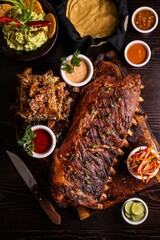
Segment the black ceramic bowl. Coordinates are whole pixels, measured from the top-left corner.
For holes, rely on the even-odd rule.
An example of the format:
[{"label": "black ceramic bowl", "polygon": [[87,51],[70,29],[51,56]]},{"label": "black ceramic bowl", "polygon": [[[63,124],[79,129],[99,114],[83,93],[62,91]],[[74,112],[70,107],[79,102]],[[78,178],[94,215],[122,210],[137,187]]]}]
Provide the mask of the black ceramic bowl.
[{"label": "black ceramic bowl", "polygon": [[12,49],[8,47],[6,42],[3,36],[2,30],[0,28],[0,51],[2,52],[9,57],[15,60],[25,62],[37,59],[47,54],[51,49],[54,45],[56,41],[58,33],[58,21],[57,16],[53,8],[47,1],[48,0],[39,0],[39,1],[41,4],[45,13],[53,13],[56,19],[56,31],[53,37],[50,39],[43,45],[39,48],[33,51],[25,52],[27,51],[20,51]]}]

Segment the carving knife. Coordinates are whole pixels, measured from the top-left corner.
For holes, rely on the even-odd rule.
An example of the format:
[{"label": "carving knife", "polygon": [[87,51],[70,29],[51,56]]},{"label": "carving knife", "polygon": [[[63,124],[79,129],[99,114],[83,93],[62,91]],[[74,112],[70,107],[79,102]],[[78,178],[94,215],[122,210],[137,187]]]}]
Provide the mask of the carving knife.
[{"label": "carving knife", "polygon": [[49,201],[48,200],[43,194],[40,189],[37,182],[28,168],[22,160],[15,154],[7,150],[8,151],[6,151],[12,162],[20,175],[31,191],[34,196],[45,212],[50,219],[54,224],[60,224],[61,222],[61,218],[60,216]]}]

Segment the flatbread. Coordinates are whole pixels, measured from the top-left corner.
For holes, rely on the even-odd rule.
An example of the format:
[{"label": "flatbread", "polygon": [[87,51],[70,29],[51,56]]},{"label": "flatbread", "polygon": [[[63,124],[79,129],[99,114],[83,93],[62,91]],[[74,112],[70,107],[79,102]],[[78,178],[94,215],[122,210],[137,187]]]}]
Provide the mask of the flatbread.
[{"label": "flatbread", "polygon": [[66,12],[66,16],[71,22],[79,33],[82,38],[88,35],[92,36],[94,38],[100,38],[105,37],[110,35],[114,32],[115,28],[119,21],[118,12],[116,6],[113,1],[107,0],[94,0],[90,1],[82,0],[68,0],[67,5]]}]

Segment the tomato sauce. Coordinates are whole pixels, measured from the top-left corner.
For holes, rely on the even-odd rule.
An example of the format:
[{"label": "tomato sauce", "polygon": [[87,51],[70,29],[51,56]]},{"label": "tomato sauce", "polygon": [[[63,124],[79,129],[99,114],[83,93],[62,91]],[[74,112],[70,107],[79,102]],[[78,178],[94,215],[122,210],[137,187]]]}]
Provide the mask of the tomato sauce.
[{"label": "tomato sauce", "polygon": [[134,64],[140,64],[144,62],[146,60],[147,56],[147,51],[145,47],[146,46],[141,45],[143,44],[136,43],[132,45],[131,45],[128,50],[127,53],[128,60]]},{"label": "tomato sauce", "polygon": [[147,10],[142,10],[140,11],[135,15],[134,22],[137,27],[138,28],[142,30],[147,30],[151,29],[154,25],[156,20],[154,13],[152,11],[145,9]]},{"label": "tomato sauce", "polygon": [[36,129],[38,130],[34,130],[34,131],[36,135],[37,136],[33,139],[34,147],[34,152],[38,153],[42,153],[46,152],[50,148],[52,141],[51,137],[48,132],[43,129]]}]

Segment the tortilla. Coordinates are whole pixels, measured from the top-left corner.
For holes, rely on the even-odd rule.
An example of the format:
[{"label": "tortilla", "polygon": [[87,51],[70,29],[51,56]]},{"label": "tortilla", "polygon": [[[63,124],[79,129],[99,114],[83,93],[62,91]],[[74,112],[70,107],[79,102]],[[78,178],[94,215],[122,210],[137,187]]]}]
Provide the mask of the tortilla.
[{"label": "tortilla", "polygon": [[9,11],[12,11],[10,10],[14,7],[12,5],[7,3],[2,3],[4,4],[0,4],[0,17],[2,17],[6,16]]},{"label": "tortilla", "polygon": [[82,0],[68,0],[67,5],[66,12],[66,16],[71,22],[79,33],[81,37],[82,38],[88,35],[92,36],[94,38],[100,38],[105,37],[110,35],[114,32],[115,28],[119,21],[118,12],[116,6],[113,1],[107,0],[94,0],[90,1]]},{"label": "tortilla", "polygon": [[[43,9],[41,3],[39,1],[35,0],[34,0],[33,11],[38,14],[39,14],[43,13]],[[28,11],[30,8],[31,1],[29,0],[23,0],[23,1],[27,7]]]}]

